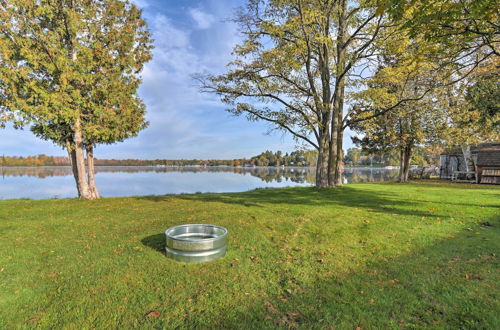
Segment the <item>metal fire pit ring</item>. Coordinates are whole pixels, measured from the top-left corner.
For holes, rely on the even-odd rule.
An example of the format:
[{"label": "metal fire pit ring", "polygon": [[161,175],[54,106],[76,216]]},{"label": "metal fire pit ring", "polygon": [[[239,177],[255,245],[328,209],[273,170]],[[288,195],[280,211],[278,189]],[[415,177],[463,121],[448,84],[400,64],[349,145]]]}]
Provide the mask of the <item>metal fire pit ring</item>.
[{"label": "metal fire pit ring", "polygon": [[225,256],[226,252],[226,245],[228,232],[226,228],[219,226],[207,224],[186,224],[172,227],[166,230],[166,256],[175,260],[186,263],[196,263],[212,261]]}]

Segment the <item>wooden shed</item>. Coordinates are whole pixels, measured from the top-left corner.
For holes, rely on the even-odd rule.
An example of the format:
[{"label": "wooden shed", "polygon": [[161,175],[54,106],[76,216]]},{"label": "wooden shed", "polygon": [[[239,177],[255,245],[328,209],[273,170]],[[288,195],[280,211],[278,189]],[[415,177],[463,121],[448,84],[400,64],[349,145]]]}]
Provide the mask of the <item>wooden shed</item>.
[{"label": "wooden shed", "polygon": [[479,183],[496,184],[500,184],[500,143],[487,143],[479,146],[479,149],[476,163],[476,167],[477,179]]},{"label": "wooden shed", "polygon": [[[444,153],[440,155],[440,175],[439,175],[441,179],[451,179],[456,172],[468,172],[468,167],[465,162],[464,156],[460,148],[455,148],[453,149],[447,149]],[[472,164],[469,164],[470,167],[474,168],[477,160],[479,148],[474,145],[471,149],[471,158]]]}]

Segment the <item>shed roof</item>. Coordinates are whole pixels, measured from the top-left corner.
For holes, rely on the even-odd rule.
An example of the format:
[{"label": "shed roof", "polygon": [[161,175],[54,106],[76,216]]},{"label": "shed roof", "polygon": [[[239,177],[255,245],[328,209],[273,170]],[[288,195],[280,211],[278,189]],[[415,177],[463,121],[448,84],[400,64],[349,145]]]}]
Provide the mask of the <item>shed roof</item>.
[{"label": "shed roof", "polygon": [[477,166],[485,166],[500,167],[500,143],[489,143],[480,145],[477,161]]},{"label": "shed roof", "polygon": [[[460,147],[454,147],[456,148],[452,148],[444,149],[446,150],[439,155],[453,156],[456,156],[463,157],[463,155],[462,151]],[[478,146],[472,146],[470,147],[471,155],[475,155],[478,154],[480,147]]]}]

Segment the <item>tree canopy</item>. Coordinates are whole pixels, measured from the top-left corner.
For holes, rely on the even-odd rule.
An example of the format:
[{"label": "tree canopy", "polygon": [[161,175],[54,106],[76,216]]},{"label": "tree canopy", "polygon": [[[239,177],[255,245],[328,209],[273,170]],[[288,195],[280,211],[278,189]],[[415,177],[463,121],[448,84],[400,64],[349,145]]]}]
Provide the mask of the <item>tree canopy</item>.
[{"label": "tree canopy", "polygon": [[[9,119],[19,126],[31,124],[32,131],[37,135],[67,149],[71,155],[79,195],[84,198],[97,198],[98,194],[93,179],[93,149],[96,144],[118,142],[135,135],[146,126],[144,105],[136,93],[141,80],[139,74],[145,62],[151,59],[152,41],[139,9],[127,0],[81,0],[35,1],[14,0],[0,2],[0,85],[1,113],[4,119]],[[85,170],[83,151],[87,151],[88,165],[88,180]]]}]

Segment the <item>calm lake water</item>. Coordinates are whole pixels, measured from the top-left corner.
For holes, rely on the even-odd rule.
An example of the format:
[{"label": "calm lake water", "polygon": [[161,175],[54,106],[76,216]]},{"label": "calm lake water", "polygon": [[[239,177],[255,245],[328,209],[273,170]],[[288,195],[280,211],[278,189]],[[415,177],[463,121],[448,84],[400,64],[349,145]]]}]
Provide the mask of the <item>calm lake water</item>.
[{"label": "calm lake water", "polygon": [[[148,167],[96,167],[96,179],[98,187],[102,196],[109,197],[147,195],[156,195],[205,192],[238,192],[264,187],[306,186],[314,184],[314,169],[304,168],[240,168],[218,167],[205,168],[195,167],[170,167],[166,168]],[[77,197],[74,181],[70,167],[0,167],[0,199],[28,198],[35,199]],[[351,183],[396,180],[397,170],[374,168],[347,168],[344,173],[344,183]]]}]

